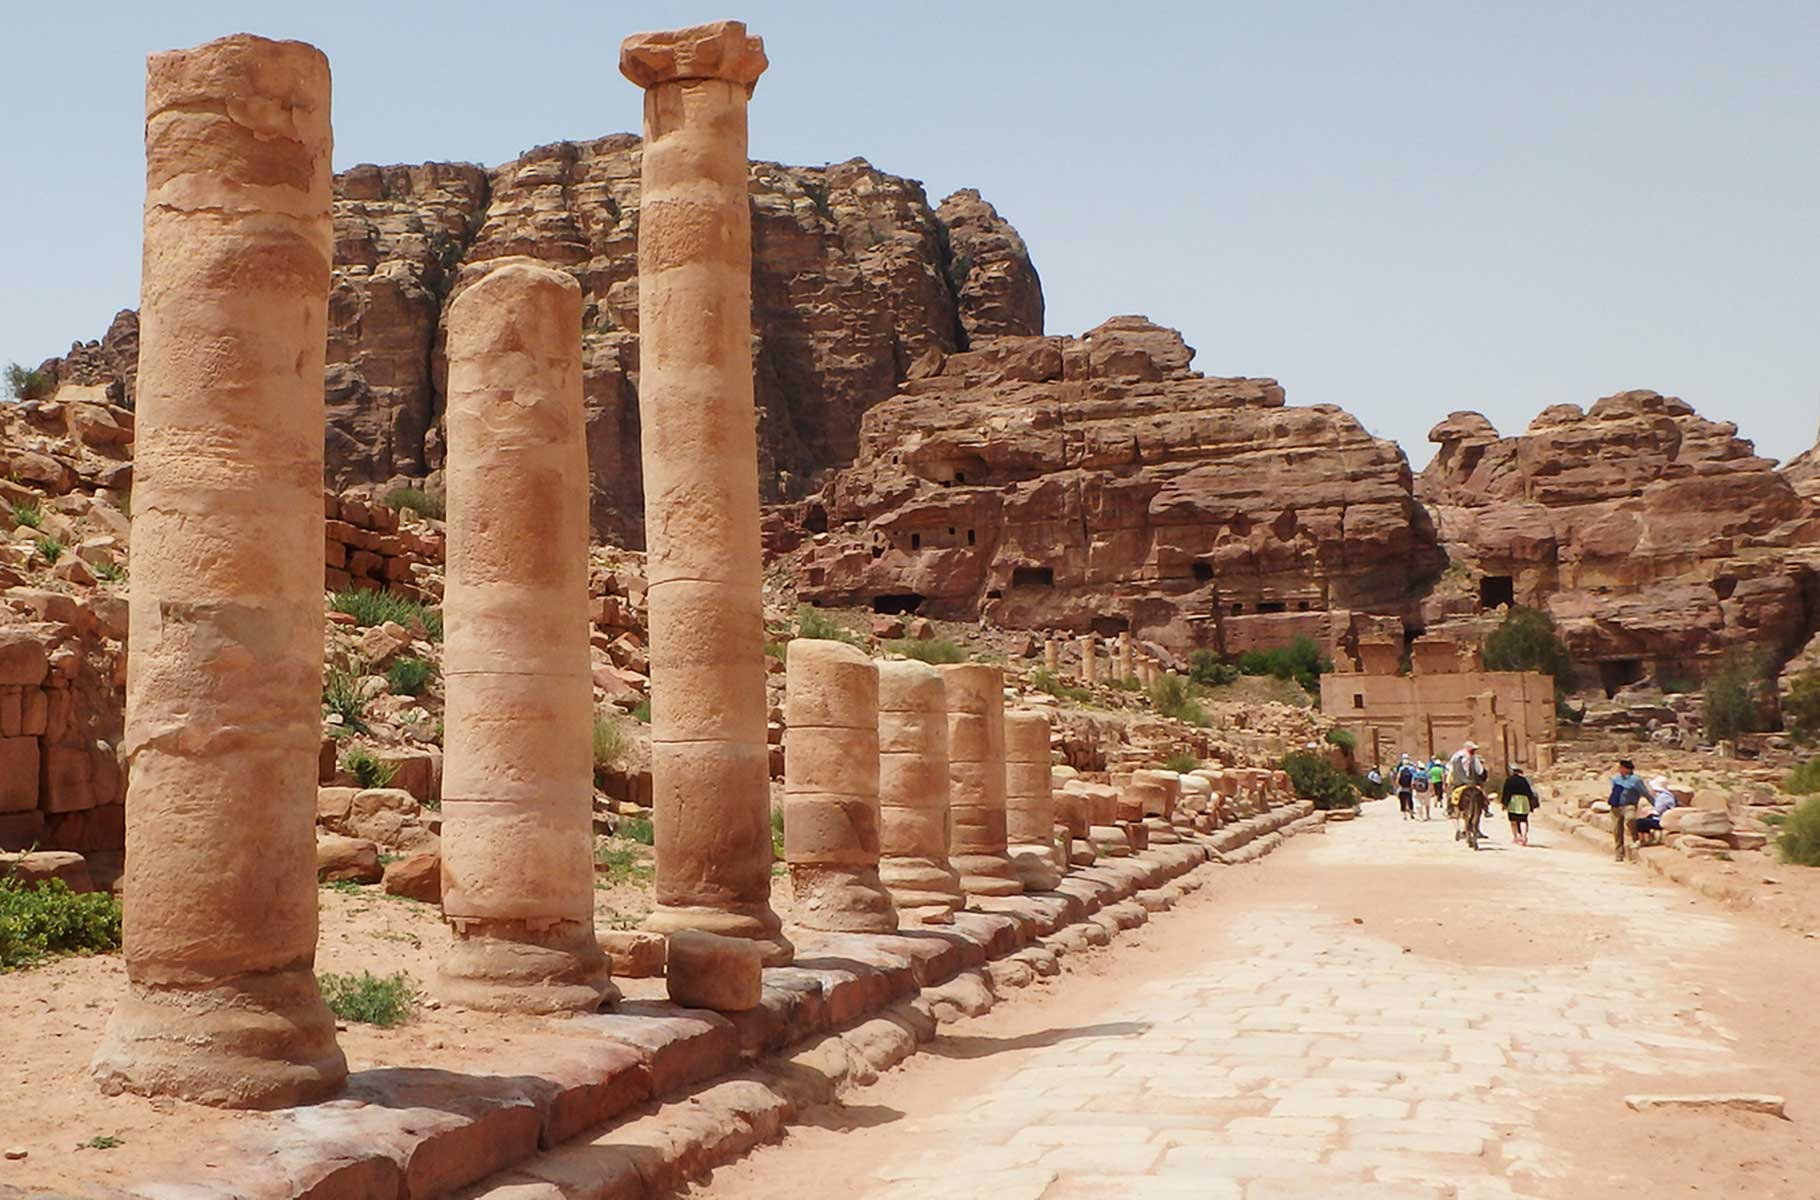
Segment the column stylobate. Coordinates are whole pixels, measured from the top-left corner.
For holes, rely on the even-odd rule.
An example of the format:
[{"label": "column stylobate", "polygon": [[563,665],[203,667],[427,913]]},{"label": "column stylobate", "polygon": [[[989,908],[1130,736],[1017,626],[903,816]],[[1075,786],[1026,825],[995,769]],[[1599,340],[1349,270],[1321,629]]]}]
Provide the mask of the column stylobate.
[{"label": "column stylobate", "polygon": [[680,30],[633,35],[621,45],[621,72],[645,90],[639,247],[640,403],[647,536],[657,904],[647,927],[660,932],[691,929],[760,941],[768,966],[789,963],[793,952],[770,905],[771,847],[756,432],[751,337],[751,235],[747,180],[747,104],[766,62],[761,41],[730,20]]}]

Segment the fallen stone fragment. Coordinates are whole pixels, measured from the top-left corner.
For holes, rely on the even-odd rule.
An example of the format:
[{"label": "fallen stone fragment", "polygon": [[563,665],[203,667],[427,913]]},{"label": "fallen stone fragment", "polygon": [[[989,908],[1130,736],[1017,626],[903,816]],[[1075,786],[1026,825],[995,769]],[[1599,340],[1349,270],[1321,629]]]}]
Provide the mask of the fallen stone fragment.
[{"label": "fallen stone fragment", "polygon": [[1664,1109],[1698,1111],[1724,1109],[1735,1111],[1760,1113],[1786,1119],[1784,1097],[1771,1094],[1731,1093],[1692,1093],[1688,1094],[1633,1094],[1624,1097],[1624,1103],[1630,1110],[1641,1112]]},{"label": "fallen stone fragment", "polygon": [[370,840],[331,834],[320,834],[316,842],[317,876],[319,882],[335,882],[378,883],[383,876],[377,845]]},{"label": "fallen stone fragment", "polygon": [[669,998],[680,1006],[723,1012],[741,1012],[757,1007],[762,1000],[762,972],[764,947],[755,940],[722,936],[694,930],[678,930],[669,936],[666,976]]}]

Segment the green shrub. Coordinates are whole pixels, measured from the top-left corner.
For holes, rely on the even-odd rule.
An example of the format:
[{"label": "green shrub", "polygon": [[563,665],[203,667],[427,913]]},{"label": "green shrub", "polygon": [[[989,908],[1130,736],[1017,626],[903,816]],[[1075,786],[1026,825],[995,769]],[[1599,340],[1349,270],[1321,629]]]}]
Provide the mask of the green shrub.
[{"label": "green shrub", "polygon": [[887,642],[887,648],[908,658],[931,664],[952,664],[966,662],[968,658],[967,650],[947,639],[935,638],[926,640],[910,639],[898,639]]},{"label": "green shrub", "polygon": [[650,879],[655,869],[639,844],[615,839],[606,839],[597,843],[595,851],[596,876],[598,881],[613,884],[625,883],[636,884]]},{"label": "green shrub", "polygon": [[356,745],[345,753],[341,762],[341,768],[354,776],[361,788],[366,789],[389,787],[399,770],[397,763],[382,760],[366,747]]},{"label": "green shrub", "polygon": [[350,671],[331,667],[324,672],[323,704],[330,714],[341,716],[340,728],[352,732],[362,731],[366,728],[364,718],[366,702],[360,694],[359,677]]},{"label": "green shrub", "polygon": [[390,490],[385,496],[383,501],[387,506],[402,511],[414,511],[423,516],[439,520],[444,518],[446,509],[445,497],[441,494],[410,486],[402,486]]},{"label": "green shrub", "polygon": [[1039,667],[1032,671],[1029,677],[1029,683],[1031,687],[1060,699],[1080,703],[1085,703],[1091,700],[1091,694],[1087,689],[1069,684],[1062,678],[1045,667]]},{"label": "green shrub", "polygon": [[1253,676],[1271,676],[1295,682],[1310,693],[1318,692],[1320,675],[1332,669],[1332,661],[1320,651],[1319,644],[1308,636],[1298,636],[1288,647],[1248,651],[1239,656],[1237,668],[1241,674]]},{"label": "green shrub", "polygon": [[1783,789],[1793,795],[1807,795],[1820,794],[1820,757],[1801,764],[1792,769],[1786,778]]},{"label": "green shrub", "polygon": [[763,651],[765,656],[781,662],[787,662],[787,642],[779,640],[775,641],[768,641],[764,644]]},{"label": "green shrub", "polygon": [[614,836],[626,841],[634,842],[646,846],[654,846],[654,828],[651,819],[640,817],[626,817],[619,821],[614,832]]},{"label": "green shrub", "polygon": [[1350,753],[1356,751],[1357,743],[1357,738],[1351,731],[1340,727],[1335,727],[1326,732],[1325,741]]},{"label": "green shrub", "polygon": [[64,545],[54,537],[45,536],[37,538],[35,543],[37,551],[49,564],[54,565],[59,561],[65,551]]},{"label": "green shrub", "polygon": [[1352,781],[1355,788],[1367,799],[1381,799],[1388,795],[1390,787],[1389,780],[1382,779],[1375,784],[1363,775],[1353,775]]},{"label": "green shrub", "polygon": [[52,879],[30,885],[9,875],[0,876],[0,972],[31,966],[53,955],[104,952],[118,948],[121,940],[121,910],[119,902],[106,893],[75,893],[62,880]]},{"label": "green shrub", "polygon": [[1743,733],[1760,732],[1768,726],[1764,710],[1770,664],[1768,657],[1757,650],[1740,646],[1727,654],[1718,673],[1708,681],[1702,708],[1702,719],[1709,741],[1732,739]]},{"label": "green shrub", "polygon": [[775,861],[783,861],[785,856],[784,841],[784,814],[782,808],[772,808],[770,816],[771,835]]},{"label": "green shrub", "polygon": [[1188,751],[1178,750],[1170,754],[1164,761],[1164,769],[1180,774],[1184,774],[1193,771],[1201,765],[1198,757]]},{"label": "green shrub", "polygon": [[1510,609],[1505,618],[1487,639],[1483,651],[1484,667],[1490,671],[1535,671],[1551,676],[1557,698],[1564,697],[1573,689],[1576,671],[1571,652],[1559,635],[1552,617],[1538,609],[1518,606]]},{"label": "green shrub", "polygon": [[335,593],[330,600],[330,609],[353,616],[358,626],[367,627],[392,621],[407,628],[420,627],[431,641],[440,641],[443,631],[441,614],[437,608],[388,591],[348,589]]},{"label": "green shrub", "polygon": [[43,511],[41,503],[36,498],[27,501],[13,502],[11,506],[12,515],[17,525],[35,529],[42,529]]},{"label": "green shrub", "polygon": [[399,657],[387,668],[386,677],[390,692],[395,695],[419,695],[435,673],[435,665],[427,660],[415,657]]},{"label": "green shrub", "polygon": [[1307,751],[1296,751],[1285,755],[1282,768],[1289,774],[1297,796],[1312,801],[1318,809],[1358,807],[1359,793],[1351,778],[1336,768],[1323,754]]},{"label": "green shrub", "polygon": [[1189,681],[1179,676],[1165,675],[1158,678],[1150,687],[1148,695],[1154,709],[1160,714],[1200,727],[1211,727],[1211,719],[1194,695],[1193,688]]},{"label": "green shrub", "polygon": [[46,372],[27,368],[15,361],[7,366],[4,373],[4,380],[7,390],[12,397],[20,401],[41,399],[51,394],[55,380]]},{"label": "green shrub", "polygon": [[126,565],[109,560],[104,560],[93,565],[93,572],[99,580],[106,582],[124,582],[128,577],[128,569]]},{"label": "green shrub", "polygon": [[1781,860],[1786,863],[1813,867],[1820,866],[1820,796],[1812,796],[1799,802],[1795,809],[1780,821],[1776,841],[1776,849]]},{"label": "green shrub", "polygon": [[864,642],[858,635],[847,629],[813,606],[805,604],[798,607],[796,636],[809,639],[838,641],[864,649]]},{"label": "green shrub", "polygon": [[124,1144],[122,1139],[113,1135],[97,1135],[77,1144],[76,1149],[111,1150]]},{"label": "green shrub", "polygon": [[640,723],[647,724],[651,723],[651,700],[647,697],[639,702],[631,711],[631,716]]},{"label": "green shrub", "polygon": [[344,1020],[387,1028],[399,1025],[411,1016],[417,997],[417,989],[411,977],[402,971],[389,976],[376,976],[367,970],[357,974],[318,973],[317,979],[324,999],[335,1016]]},{"label": "green shrub", "polygon": [[1785,724],[1792,737],[1799,742],[1805,744],[1820,740],[1820,667],[1808,667],[1796,674],[1787,697],[1781,706]]},{"label": "green shrub", "polygon": [[1224,686],[1235,682],[1241,673],[1236,665],[1227,662],[1212,650],[1199,650],[1192,654],[1189,661],[1188,677],[1192,682],[1204,686]]},{"label": "green shrub", "polygon": [[592,757],[594,776],[597,786],[605,774],[619,763],[627,749],[629,740],[625,728],[616,719],[597,712],[594,717],[592,735]]}]

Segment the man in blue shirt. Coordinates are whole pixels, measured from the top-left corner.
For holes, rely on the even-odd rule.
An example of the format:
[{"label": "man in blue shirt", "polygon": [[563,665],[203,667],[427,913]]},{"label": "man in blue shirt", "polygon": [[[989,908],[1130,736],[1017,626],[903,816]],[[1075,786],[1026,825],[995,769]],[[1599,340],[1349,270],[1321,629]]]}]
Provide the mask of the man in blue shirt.
[{"label": "man in blue shirt", "polygon": [[1633,760],[1619,759],[1618,772],[1612,777],[1609,804],[1614,821],[1614,839],[1615,861],[1625,862],[1627,833],[1634,839],[1632,824],[1636,816],[1638,804],[1648,798],[1647,785],[1636,772]]}]

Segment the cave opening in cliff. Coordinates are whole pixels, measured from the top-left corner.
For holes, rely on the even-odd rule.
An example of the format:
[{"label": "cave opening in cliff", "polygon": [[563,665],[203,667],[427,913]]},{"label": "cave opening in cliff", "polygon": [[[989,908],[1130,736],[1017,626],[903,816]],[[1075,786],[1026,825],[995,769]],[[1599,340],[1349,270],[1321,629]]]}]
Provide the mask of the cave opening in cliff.
[{"label": "cave opening in cliff", "polygon": [[1204,561],[1194,561],[1191,566],[1192,576],[1198,582],[1210,582],[1213,578],[1213,565]]},{"label": "cave opening in cliff", "polygon": [[1645,674],[1643,661],[1639,659],[1618,659],[1599,662],[1599,670],[1602,689],[1608,699],[1613,697],[1618,690],[1641,681]]},{"label": "cave opening in cliff", "polygon": [[1013,568],[1011,583],[1013,587],[1037,587],[1052,588],[1054,584],[1054,573],[1051,567],[1021,566]]},{"label": "cave opening in cliff", "polygon": [[1712,580],[1712,585],[1716,598],[1722,601],[1730,599],[1734,593],[1738,582],[1735,576],[1721,576]]},{"label": "cave opening in cliff", "polygon": [[1261,614],[1287,613],[1287,601],[1259,601],[1257,605],[1257,612]]},{"label": "cave opening in cliff", "polygon": [[919,550],[921,547],[921,533],[912,533],[910,540],[911,550]]},{"label": "cave opening in cliff", "polygon": [[1479,584],[1479,597],[1481,609],[1487,611],[1494,610],[1501,606],[1509,605],[1515,606],[1514,577],[1507,575],[1486,575],[1481,577]]},{"label": "cave opening in cliff", "polygon": [[1120,616],[1097,616],[1091,619],[1089,626],[1094,633],[1103,638],[1113,638],[1121,633],[1129,631],[1130,623],[1127,618]]},{"label": "cave opening in cliff", "polygon": [[876,594],[872,599],[871,608],[874,613],[890,615],[909,615],[917,612],[925,599],[924,595],[913,593]]}]

